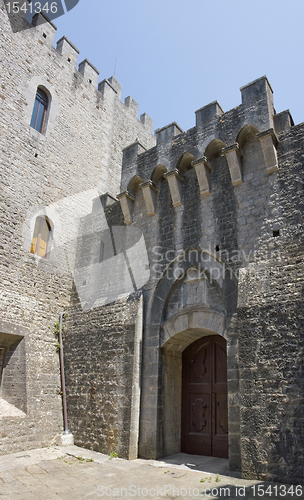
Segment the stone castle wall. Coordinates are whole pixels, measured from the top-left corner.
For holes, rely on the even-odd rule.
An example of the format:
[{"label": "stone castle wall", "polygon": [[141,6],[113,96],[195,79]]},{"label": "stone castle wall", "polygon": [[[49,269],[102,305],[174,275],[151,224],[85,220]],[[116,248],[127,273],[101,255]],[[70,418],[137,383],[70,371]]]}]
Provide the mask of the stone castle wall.
[{"label": "stone castle wall", "polygon": [[142,301],[139,295],[84,312],[78,302],[76,293],[70,307],[64,340],[68,414],[69,418],[69,428],[73,434],[76,445],[108,454],[115,452],[120,458],[133,459],[138,457],[138,428],[139,396],[134,398],[134,387],[138,388],[140,361],[138,356],[142,333]]},{"label": "stone castle wall", "polygon": [[[265,77],[242,88],[242,104],[225,114],[216,101],[196,112],[196,127],[184,133],[176,123],[157,131],[157,146],[146,153],[138,143],[125,150],[124,155],[120,200],[126,224],[140,228],[145,237],[150,262],[151,276],[144,293],[145,307],[143,349],[142,394],[139,453],[152,458],[180,451],[181,350],[207,330],[224,336],[227,341],[228,359],[229,437],[230,468],[241,470],[244,477],[291,481],[303,481],[302,461],[304,448],[302,418],[304,400],[301,388],[303,345],[303,309],[302,305],[303,269],[302,257],[303,247],[302,221],[303,213],[302,189],[303,183],[303,125],[294,126],[288,111],[278,114],[274,112],[271,87]],[[188,289],[187,270],[193,267],[205,272],[195,296]],[[218,295],[211,296],[203,282],[212,272]]]},{"label": "stone castle wall", "polygon": [[[137,105],[131,96],[120,102],[121,86],[113,77],[98,83],[98,70],[86,59],[77,67],[78,50],[64,36],[53,49],[55,27],[51,22],[13,35],[2,0],[0,4],[1,40],[6,68],[1,73],[0,101],[2,206],[1,217],[1,297],[0,348],[6,350],[0,397],[9,415],[1,417],[1,453],[54,443],[62,431],[62,419],[59,368],[54,327],[60,313],[66,311],[64,342],[69,423],[77,444],[107,453],[114,451],[121,456],[155,458],[180,451],[181,411],[182,351],[199,337],[212,334],[222,335],[227,341],[229,428],[229,457],[231,470],[240,470],[243,476],[297,483],[303,481],[303,341],[303,124],[295,126],[288,111],[275,114],[270,83],[265,76],[241,88],[242,104],[225,113],[216,101],[196,111],[196,126],[184,133],[176,122],[156,131],[156,146],[150,118],[144,114],[137,120]],[[29,253],[36,216],[47,215],[53,224],[53,242],[48,260]],[[41,135],[29,126],[38,84],[49,94],[50,102],[46,133]]]},{"label": "stone castle wall", "polygon": [[[176,123],[156,132],[158,144],[147,152],[138,141],[124,150],[120,203],[126,226],[134,230],[140,230],[144,236],[150,272],[143,289],[144,311],[143,323],[139,455],[148,458],[165,456],[180,451],[181,423],[181,352],[190,343],[205,334],[220,334],[227,340],[229,419],[229,449],[230,469],[242,471],[242,476],[297,483],[303,481],[303,429],[302,425],[303,401],[301,390],[303,343],[302,325],[303,319],[302,294],[303,280],[302,249],[303,125],[294,126],[289,111],[275,115],[272,99],[272,88],[264,77],[242,88],[242,104],[225,114],[217,102],[198,110],[196,127],[184,133]],[[83,327],[101,332],[94,342],[98,346],[116,331],[121,332],[121,316],[114,316],[125,302],[115,301],[111,304],[92,308],[80,329],[76,303],[71,310],[71,321],[67,344],[69,369],[70,378],[79,374],[74,364],[83,362],[88,368],[96,365],[95,352],[92,360],[75,349]],[[79,435],[75,418],[81,414],[81,401],[91,398],[89,385],[85,382],[82,394],[74,392],[69,401],[75,431],[80,443],[109,453],[115,441],[105,442],[110,430],[98,437],[91,426],[99,419],[104,402],[93,403],[90,417]],[[86,257],[81,276],[92,276],[95,243],[91,240],[84,253]],[[105,411],[116,424],[115,413],[123,410],[117,391],[112,408]],[[107,218],[108,228],[123,224],[114,200],[111,209],[117,218]],[[114,444],[124,457],[128,455],[128,442],[122,437]],[[107,381],[108,370],[104,370],[102,386],[111,399],[113,395]],[[86,223],[87,227],[101,220],[101,214],[93,211]],[[141,260],[130,260],[131,269],[143,269]],[[101,357],[108,363],[111,347]],[[200,274],[191,283],[191,274],[199,270]],[[131,379],[126,373],[125,384],[130,387]],[[105,423],[99,423],[100,429],[106,429]],[[99,378],[100,368],[93,368]],[[117,435],[126,427],[121,425]]]},{"label": "stone castle wall", "polygon": [[[113,77],[98,84],[98,71],[86,60],[77,68],[78,49],[64,37],[53,47],[56,28],[52,23],[45,23],[24,31],[13,33],[4,4],[1,0],[0,5],[1,82],[0,87],[1,180],[2,187],[0,224],[1,230],[1,266],[0,305],[1,311],[0,346],[7,349],[2,376],[2,396],[5,407],[1,420],[0,453],[48,445],[62,433],[62,412],[59,364],[54,327],[61,312],[67,309],[73,284],[72,274],[79,219],[92,208],[92,200],[100,193],[110,191],[114,196],[119,189],[122,149],[138,137],[148,148],[155,144],[151,120],[145,113],[138,119],[136,102],[129,96],[124,103],[120,101],[121,86]],[[52,247],[48,260],[29,253],[35,221],[38,215],[47,215],[54,225]],[[43,87],[49,98],[46,132],[41,134],[29,126],[38,85]]]}]

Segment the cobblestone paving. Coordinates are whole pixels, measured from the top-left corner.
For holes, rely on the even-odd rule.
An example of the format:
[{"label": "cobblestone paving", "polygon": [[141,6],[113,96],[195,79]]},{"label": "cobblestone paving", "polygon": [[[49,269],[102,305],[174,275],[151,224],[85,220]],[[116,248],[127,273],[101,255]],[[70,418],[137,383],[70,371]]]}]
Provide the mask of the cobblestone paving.
[{"label": "cobblestone paving", "polygon": [[303,498],[302,487],[290,489],[290,485],[276,485],[272,483],[262,483],[225,476],[215,472],[207,472],[190,470],[185,464],[181,465],[142,460],[127,461],[117,458],[111,459],[106,455],[75,447],[64,448],[60,447],[54,447],[49,449],[33,450],[26,452],[0,457],[0,500],[74,500],[108,498],[116,498],[133,499],[146,498],[160,500],[164,498],[168,499],[189,500],[198,499],[242,498],[247,500],[257,498],[282,498],[289,499]]}]

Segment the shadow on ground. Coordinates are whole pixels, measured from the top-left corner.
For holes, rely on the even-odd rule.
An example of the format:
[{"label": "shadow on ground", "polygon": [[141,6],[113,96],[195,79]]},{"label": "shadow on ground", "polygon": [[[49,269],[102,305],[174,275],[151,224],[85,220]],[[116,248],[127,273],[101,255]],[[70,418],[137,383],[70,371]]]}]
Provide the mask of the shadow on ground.
[{"label": "shadow on ground", "polygon": [[183,469],[203,472],[222,475],[236,478],[240,478],[240,473],[235,471],[229,471],[229,460],[221,458],[211,457],[181,453],[178,453],[155,461],[155,465],[163,466],[166,465],[171,465],[178,466]]}]

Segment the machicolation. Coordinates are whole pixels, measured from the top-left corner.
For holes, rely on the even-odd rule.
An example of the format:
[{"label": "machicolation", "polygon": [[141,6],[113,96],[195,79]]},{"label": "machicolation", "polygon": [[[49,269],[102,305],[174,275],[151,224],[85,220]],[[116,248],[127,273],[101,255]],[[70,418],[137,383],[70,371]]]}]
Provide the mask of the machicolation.
[{"label": "machicolation", "polygon": [[[241,104],[225,113],[216,100],[196,111],[196,126],[185,132],[174,122],[152,133],[152,119],[145,113],[138,118],[138,105],[131,96],[121,102],[121,84],[113,77],[99,81],[99,72],[87,58],[77,66],[79,51],[64,35],[53,48],[56,26],[39,15],[34,16],[32,29],[26,29],[25,20],[15,19],[22,29],[14,31],[14,18],[8,18],[4,0],[0,0],[2,63],[0,95],[1,162],[0,371],[1,454],[64,443],[73,437],[75,444],[107,454],[115,451],[120,457],[156,459],[181,452],[229,459],[229,467],[245,478],[299,484],[304,481],[304,397],[303,390],[304,318],[303,299],[304,281],[303,192],[304,124],[294,125],[289,111],[275,113],[272,89],[266,75],[241,88]],[[62,400],[61,373],[64,364],[66,395]]]}]

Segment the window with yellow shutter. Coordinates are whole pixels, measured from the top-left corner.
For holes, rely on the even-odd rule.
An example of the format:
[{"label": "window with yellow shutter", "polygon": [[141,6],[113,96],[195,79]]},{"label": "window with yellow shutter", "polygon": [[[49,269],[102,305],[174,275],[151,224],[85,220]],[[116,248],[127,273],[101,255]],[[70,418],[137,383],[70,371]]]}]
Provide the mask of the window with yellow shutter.
[{"label": "window with yellow shutter", "polygon": [[31,253],[35,254],[42,257],[46,257],[50,249],[51,233],[51,225],[45,217],[37,217],[35,224],[34,232],[31,245]]}]

